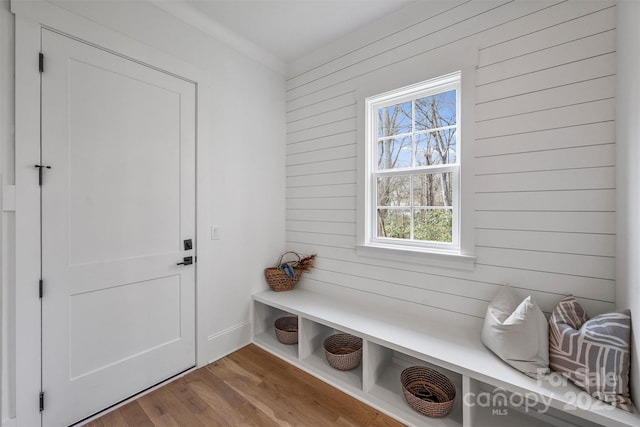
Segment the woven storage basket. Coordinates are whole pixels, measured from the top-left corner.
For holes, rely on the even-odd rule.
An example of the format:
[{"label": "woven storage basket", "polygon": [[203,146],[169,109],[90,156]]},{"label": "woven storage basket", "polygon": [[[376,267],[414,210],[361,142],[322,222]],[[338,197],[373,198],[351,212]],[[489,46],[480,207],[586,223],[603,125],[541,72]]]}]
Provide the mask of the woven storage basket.
[{"label": "woven storage basket", "polygon": [[275,267],[269,267],[264,270],[265,278],[272,290],[276,292],[289,291],[293,289],[299,280],[303,270],[300,268],[294,268],[294,277],[290,277],[282,270],[279,267],[282,263],[284,257],[288,254],[293,254],[297,257],[297,261],[301,261],[298,254],[294,252],[286,252],[281,255],[279,260]]},{"label": "woven storage basket", "polygon": [[298,343],[298,318],[294,316],[284,316],[286,317],[281,317],[275,320],[274,324],[275,330],[275,334],[277,338],[280,343],[289,345]]},{"label": "woven storage basket", "polygon": [[426,367],[418,366],[413,366],[402,371],[401,376],[401,381],[405,398],[410,406],[419,413],[431,417],[444,417],[452,410],[456,393],[455,387],[449,379],[444,375],[435,370]]},{"label": "woven storage basket", "polygon": [[362,357],[362,339],[349,334],[335,334],[325,339],[324,343],[325,355],[328,362],[333,368],[344,371],[354,369],[360,365]]}]

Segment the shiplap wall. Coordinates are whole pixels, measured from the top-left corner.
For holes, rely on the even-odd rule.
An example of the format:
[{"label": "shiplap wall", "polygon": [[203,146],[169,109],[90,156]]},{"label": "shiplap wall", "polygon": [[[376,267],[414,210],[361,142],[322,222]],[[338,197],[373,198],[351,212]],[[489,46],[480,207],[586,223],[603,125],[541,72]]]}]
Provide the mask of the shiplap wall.
[{"label": "shiplap wall", "polygon": [[[382,295],[395,305],[431,307],[483,318],[488,303],[502,284],[509,283],[524,296],[529,294],[549,313],[564,294],[576,294],[591,315],[614,308],[615,293],[615,3],[598,1],[419,1],[390,16],[293,63],[287,85],[287,243],[289,250],[318,254],[317,269],[302,279],[300,287],[325,290],[336,295]],[[476,266],[471,272],[356,256],[358,159],[365,143],[358,135],[358,97],[376,81],[381,88],[398,83],[409,84],[432,77],[440,64],[459,52],[473,52],[475,65],[474,138],[462,141],[473,146],[473,170],[475,195],[469,215],[474,215]]]}]

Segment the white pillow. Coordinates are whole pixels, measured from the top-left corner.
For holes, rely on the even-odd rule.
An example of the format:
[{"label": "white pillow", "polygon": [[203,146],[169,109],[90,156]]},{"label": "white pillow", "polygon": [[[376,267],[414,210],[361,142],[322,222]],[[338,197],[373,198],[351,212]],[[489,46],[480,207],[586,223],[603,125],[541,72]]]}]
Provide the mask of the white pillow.
[{"label": "white pillow", "polygon": [[533,378],[537,378],[549,372],[548,323],[540,308],[528,297],[518,304],[515,294],[509,286],[504,286],[488,306],[481,335],[482,342],[493,352],[506,362],[516,369]]}]

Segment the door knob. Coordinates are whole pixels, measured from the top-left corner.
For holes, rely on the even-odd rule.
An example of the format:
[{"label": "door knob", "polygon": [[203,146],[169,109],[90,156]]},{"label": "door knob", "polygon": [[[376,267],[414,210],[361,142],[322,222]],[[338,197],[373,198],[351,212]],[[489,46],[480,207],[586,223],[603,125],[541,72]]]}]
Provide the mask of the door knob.
[{"label": "door knob", "polygon": [[193,258],[192,256],[188,256],[183,258],[183,262],[177,263],[177,265],[189,265],[193,264]]}]

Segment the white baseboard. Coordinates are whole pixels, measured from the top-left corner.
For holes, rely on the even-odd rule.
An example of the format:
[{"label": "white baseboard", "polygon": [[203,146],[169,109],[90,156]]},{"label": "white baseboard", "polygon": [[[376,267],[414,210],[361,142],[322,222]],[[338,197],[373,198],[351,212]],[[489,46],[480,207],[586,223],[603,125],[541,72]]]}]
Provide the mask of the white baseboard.
[{"label": "white baseboard", "polygon": [[11,419],[6,419],[2,420],[2,427],[17,427],[17,422],[16,418],[9,418]]},{"label": "white baseboard", "polygon": [[217,333],[209,336],[207,340],[207,363],[211,363],[251,343],[251,322],[247,320]]}]

